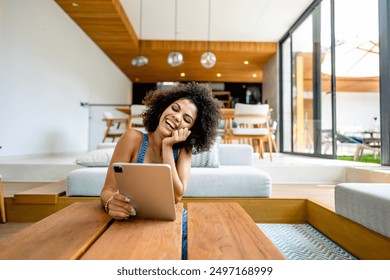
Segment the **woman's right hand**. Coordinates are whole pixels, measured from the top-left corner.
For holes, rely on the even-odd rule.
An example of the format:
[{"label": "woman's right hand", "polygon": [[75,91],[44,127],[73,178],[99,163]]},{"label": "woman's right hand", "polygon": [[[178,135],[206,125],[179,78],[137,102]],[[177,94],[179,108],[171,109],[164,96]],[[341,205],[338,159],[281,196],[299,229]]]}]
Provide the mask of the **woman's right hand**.
[{"label": "woman's right hand", "polygon": [[134,216],[136,215],[136,211],[130,204],[130,199],[127,197],[117,192],[110,197],[108,201],[107,206],[108,213],[112,218],[120,220],[129,218],[130,216]]}]

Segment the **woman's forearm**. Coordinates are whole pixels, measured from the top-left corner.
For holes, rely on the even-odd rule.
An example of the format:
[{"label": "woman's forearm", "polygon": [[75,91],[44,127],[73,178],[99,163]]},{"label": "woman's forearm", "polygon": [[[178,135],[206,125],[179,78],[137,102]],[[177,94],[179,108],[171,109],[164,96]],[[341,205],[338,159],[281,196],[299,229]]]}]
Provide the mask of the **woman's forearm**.
[{"label": "woman's forearm", "polygon": [[173,154],[173,150],[172,146],[166,145],[168,146],[163,147],[163,163],[168,164],[171,166],[172,176],[173,185],[175,197],[176,202],[180,201],[185,191],[186,185],[183,181],[183,179],[179,174],[178,168],[177,164],[180,164],[180,162],[176,163],[175,162]]}]

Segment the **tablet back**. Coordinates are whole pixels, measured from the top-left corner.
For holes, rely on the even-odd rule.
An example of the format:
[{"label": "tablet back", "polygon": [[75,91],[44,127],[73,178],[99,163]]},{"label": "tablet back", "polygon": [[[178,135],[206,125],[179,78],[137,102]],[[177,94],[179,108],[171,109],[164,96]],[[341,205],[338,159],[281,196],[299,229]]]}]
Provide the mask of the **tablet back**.
[{"label": "tablet back", "polygon": [[135,208],[137,213],[136,218],[165,220],[175,220],[176,216],[175,211],[175,202],[170,164],[155,164],[119,163],[113,163],[114,172],[119,192],[124,195],[130,198],[130,204]]}]

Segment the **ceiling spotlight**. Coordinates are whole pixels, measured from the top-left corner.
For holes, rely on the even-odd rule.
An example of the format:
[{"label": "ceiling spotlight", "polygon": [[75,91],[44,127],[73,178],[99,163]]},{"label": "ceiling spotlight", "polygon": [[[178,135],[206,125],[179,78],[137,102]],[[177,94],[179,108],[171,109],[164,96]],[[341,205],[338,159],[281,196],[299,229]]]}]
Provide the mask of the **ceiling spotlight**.
[{"label": "ceiling spotlight", "polygon": [[221,73],[217,73],[216,75],[217,77],[221,77],[222,76]]},{"label": "ceiling spotlight", "polygon": [[185,77],[186,75],[184,72],[180,74],[181,77]]},{"label": "ceiling spotlight", "polygon": [[168,65],[169,63],[172,67],[176,67],[182,64],[183,62],[183,55],[179,52],[170,52],[168,56]]},{"label": "ceiling spotlight", "polygon": [[245,60],[243,63],[246,65],[250,64],[249,63],[249,61]]},{"label": "ceiling spotlight", "polygon": [[254,78],[257,78],[257,74],[253,73],[255,74],[252,74],[253,79]]},{"label": "ceiling spotlight", "polygon": [[134,58],[133,58],[131,62],[132,66],[140,67],[144,66],[148,64],[148,58],[144,56],[140,55],[139,55]]}]

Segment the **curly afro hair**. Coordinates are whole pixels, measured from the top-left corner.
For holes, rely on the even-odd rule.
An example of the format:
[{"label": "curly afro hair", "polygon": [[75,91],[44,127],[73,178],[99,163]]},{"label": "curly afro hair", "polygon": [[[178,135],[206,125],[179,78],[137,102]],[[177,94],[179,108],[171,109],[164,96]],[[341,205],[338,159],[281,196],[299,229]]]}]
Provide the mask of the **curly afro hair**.
[{"label": "curly afro hair", "polygon": [[174,148],[180,148],[184,147],[187,151],[192,151],[193,153],[197,153],[209,150],[215,141],[217,134],[217,129],[221,116],[221,111],[222,105],[220,101],[213,97],[210,89],[206,86],[195,82],[189,83],[180,83],[174,87],[168,90],[162,90],[158,89],[153,91],[148,92],[142,103],[148,107],[142,114],[144,125],[148,132],[154,132],[158,126],[160,117],[166,108],[179,99],[189,99],[198,109],[196,121],[191,129],[191,133],[185,142],[177,143]]}]

